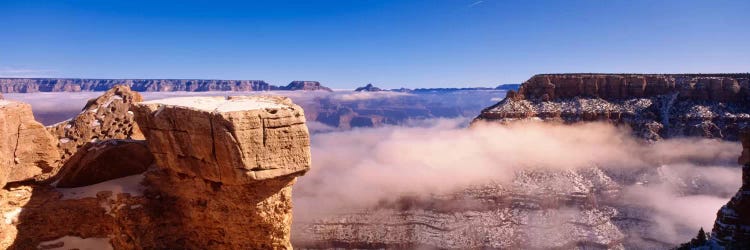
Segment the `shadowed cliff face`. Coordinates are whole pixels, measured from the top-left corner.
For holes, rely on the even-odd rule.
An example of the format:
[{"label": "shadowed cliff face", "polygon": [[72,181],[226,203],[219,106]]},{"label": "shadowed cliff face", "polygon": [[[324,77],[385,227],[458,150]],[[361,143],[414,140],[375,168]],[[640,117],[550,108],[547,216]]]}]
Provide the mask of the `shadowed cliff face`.
[{"label": "shadowed cliff face", "polygon": [[531,78],[521,86],[518,92],[509,92],[505,100],[484,110],[475,120],[506,122],[517,120],[537,119],[547,121],[569,123],[585,121],[603,121],[630,126],[636,135],[651,140],[674,137],[693,136],[738,140],[739,129],[750,125],[750,74],[680,75],[556,74],[558,75],[538,75]]},{"label": "shadowed cliff face", "polygon": [[743,165],[742,170],[742,185],[733,198],[717,212],[717,217],[711,235],[711,242],[732,249],[745,249],[750,248],[750,131],[745,131],[742,135],[743,150],[742,154],[738,160],[739,164]]}]

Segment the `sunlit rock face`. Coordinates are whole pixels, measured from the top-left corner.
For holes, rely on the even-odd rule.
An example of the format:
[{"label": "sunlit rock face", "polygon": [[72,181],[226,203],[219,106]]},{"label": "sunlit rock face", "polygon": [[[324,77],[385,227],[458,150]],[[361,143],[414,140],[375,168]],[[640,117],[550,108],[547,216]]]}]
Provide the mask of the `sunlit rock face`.
[{"label": "sunlit rock face", "polygon": [[524,83],[517,92],[509,93],[505,100],[482,111],[475,121],[507,122],[516,120],[535,119],[557,122],[569,123],[585,121],[602,121],[628,125],[633,129],[636,135],[651,140],[684,136],[695,136],[733,140],[738,140],[738,131],[750,123],[750,75],[746,74],[651,75],[627,74],[551,74],[549,75],[536,75]]},{"label": "sunlit rock face", "polygon": [[[0,225],[0,249],[78,249],[82,248],[107,249],[290,249],[291,209],[291,191],[297,177],[305,173],[310,167],[309,138],[302,109],[284,97],[220,97],[173,100],[160,100],[134,105],[132,117],[144,128],[145,141],[111,138],[82,145],[67,161],[63,170],[50,178],[56,182],[50,185],[48,181],[12,183],[0,190],[0,212],[5,219]],[[106,95],[91,102],[101,107],[99,100],[118,99]],[[110,165],[106,161],[119,161]]]},{"label": "sunlit rock face", "polygon": [[739,159],[739,164],[743,165],[742,170],[742,185],[735,195],[729,202],[718,211],[716,221],[713,228],[711,241],[721,246],[728,247],[731,249],[745,249],[750,248],[750,156],[750,130],[742,134],[743,151],[742,155]]},{"label": "sunlit rock face", "polygon": [[148,140],[152,152],[161,166],[177,172],[227,184],[242,184],[306,171],[310,165],[309,137],[302,108],[292,103],[290,99],[279,97],[187,97],[158,100],[140,103],[135,106],[136,118]]},{"label": "sunlit rock face", "polygon": [[55,147],[56,141],[53,136],[48,133],[42,124],[35,120],[31,110],[31,106],[27,104],[18,102],[4,100],[0,100],[0,186],[5,186],[6,183],[11,182],[34,180],[43,180],[44,176],[52,172],[58,164],[59,160],[59,155]]}]

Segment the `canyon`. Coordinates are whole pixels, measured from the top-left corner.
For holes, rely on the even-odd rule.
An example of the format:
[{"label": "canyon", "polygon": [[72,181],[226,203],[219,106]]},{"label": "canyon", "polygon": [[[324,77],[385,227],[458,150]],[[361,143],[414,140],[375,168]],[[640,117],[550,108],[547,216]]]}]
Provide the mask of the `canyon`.
[{"label": "canyon", "polygon": [[[16,249],[69,247],[77,243],[100,246],[101,249],[180,248],[180,249],[357,248],[504,249],[669,249],[686,240],[683,231],[693,235],[699,228],[692,222],[673,226],[678,235],[665,235],[660,213],[665,212],[633,201],[660,192],[662,185],[689,198],[713,195],[730,198],[731,193],[708,172],[723,168],[732,173],[736,140],[745,142],[740,163],[748,163],[747,136],[741,132],[748,126],[748,76],[744,74],[638,75],[637,74],[537,74],[515,90],[516,86],[498,87],[499,90],[473,89],[384,90],[371,85],[354,92],[326,91],[319,83],[297,82],[292,87],[324,91],[265,93],[242,96],[214,97],[214,96],[151,96],[152,92],[139,93],[127,86],[116,86],[86,102],[73,118],[44,126],[35,119],[29,104],[0,99],[0,132],[12,138],[0,141],[0,159],[8,176],[1,176],[0,211],[6,224],[0,224],[0,247]],[[328,213],[318,209],[335,203],[310,206],[299,199],[317,200],[324,203],[338,197],[319,197],[314,188],[326,180],[340,189],[348,187],[343,184],[388,177],[377,173],[373,178],[337,176],[337,172],[311,173],[311,151],[316,137],[308,127],[313,121],[355,137],[342,142],[365,143],[357,135],[376,130],[383,134],[362,134],[388,142],[392,136],[411,132],[427,136],[416,140],[456,136],[452,130],[420,131],[412,122],[432,119],[476,116],[469,128],[458,127],[458,133],[468,133],[473,142],[490,147],[492,143],[519,143],[512,140],[489,142],[482,138],[495,136],[486,127],[513,127],[524,123],[569,124],[601,122],[628,128],[639,142],[630,146],[643,149],[647,160],[634,168],[619,168],[599,163],[574,168],[534,168],[534,159],[520,161],[523,166],[505,179],[473,183],[433,194],[392,193],[374,204]],[[722,246],[746,236],[746,182],[725,207],[720,209],[710,239]],[[651,150],[695,143],[698,151],[710,151],[707,145],[724,147],[705,155],[667,156],[664,159],[648,155]],[[461,159],[444,185],[460,180],[476,159]],[[333,154],[337,160],[347,162],[341,152],[356,152],[359,145],[335,144],[333,148],[355,148],[354,151],[316,152],[318,161]],[[348,167],[360,168],[370,163],[396,164],[386,159],[363,158]],[[534,156],[551,153],[544,143],[555,138],[537,138]],[[434,163],[441,157],[466,157],[456,149],[421,160]],[[383,148],[363,145],[366,155],[384,155]],[[423,151],[405,148],[395,154],[414,154]],[[515,155],[498,155],[491,158],[504,165],[504,159]],[[681,170],[681,164],[697,164],[688,171]],[[339,132],[320,132],[320,136],[337,136]],[[409,126],[418,130],[389,130]],[[606,138],[617,143],[624,138]]]},{"label": "canyon", "polygon": [[286,97],[196,97],[142,101],[141,96],[126,86],[116,86],[98,98],[92,99],[76,117],[46,128],[34,120],[29,105],[13,101],[0,100],[0,132],[5,139],[0,146],[0,158],[3,162],[3,187],[0,191],[0,207],[4,220],[0,225],[0,248],[11,249],[291,249],[290,236],[292,215],[291,206],[292,185],[310,169],[310,143],[303,110]]},{"label": "canyon", "polygon": [[[357,210],[331,213],[316,219],[295,223],[293,244],[305,248],[405,248],[496,249],[517,248],[540,249],[665,249],[675,247],[681,240],[664,237],[664,229],[655,215],[655,208],[628,201],[628,197],[645,195],[665,187],[679,192],[683,196],[699,196],[726,192],[714,186],[707,176],[698,173],[675,175],[674,163],[664,161],[626,170],[595,165],[571,170],[540,169],[517,171],[510,180],[469,185],[449,193],[412,196],[408,195],[397,196]],[[554,124],[574,124],[584,122],[602,122],[625,127],[646,144],[673,138],[710,138],[731,141],[739,140],[750,119],[748,74],[643,75],[633,74],[550,74],[535,76],[520,86],[518,91],[509,91],[505,99],[483,110],[472,122],[472,130],[480,130],[487,125],[542,121]],[[744,235],[745,216],[735,216],[730,209],[722,209],[721,220],[714,229],[718,241]],[[744,211],[744,199],[734,198],[729,206]],[[686,225],[675,230],[697,232],[698,227]]]}]

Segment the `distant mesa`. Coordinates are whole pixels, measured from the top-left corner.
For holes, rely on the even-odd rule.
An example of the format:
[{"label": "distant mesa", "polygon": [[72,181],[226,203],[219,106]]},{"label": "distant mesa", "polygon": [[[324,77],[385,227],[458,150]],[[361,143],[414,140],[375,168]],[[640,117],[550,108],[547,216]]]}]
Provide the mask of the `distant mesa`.
[{"label": "distant mesa", "polygon": [[295,90],[314,91],[318,91],[318,90],[331,92],[333,91],[329,88],[321,85],[320,82],[314,81],[293,81],[285,87],[280,87],[279,90]]},{"label": "distant mesa", "polygon": [[370,83],[363,87],[359,87],[354,90],[357,92],[376,92],[383,91],[383,89],[373,86],[374,85]]},{"label": "distant mesa", "polygon": [[272,85],[262,80],[223,80],[201,79],[92,79],[70,78],[0,78],[0,92],[5,93],[62,92],[101,91],[106,91],[117,85],[123,85],[129,87],[134,91],[143,92],[164,92],[181,91],[194,92],[217,91],[259,91],[282,90],[315,90],[332,91],[316,81],[294,81],[286,86],[278,86]]}]

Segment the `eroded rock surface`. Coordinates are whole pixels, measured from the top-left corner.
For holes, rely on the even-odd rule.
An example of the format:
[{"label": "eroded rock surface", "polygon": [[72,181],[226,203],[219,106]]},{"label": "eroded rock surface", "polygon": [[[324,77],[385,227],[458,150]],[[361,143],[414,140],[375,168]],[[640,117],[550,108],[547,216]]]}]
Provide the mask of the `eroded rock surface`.
[{"label": "eroded rock surface", "polygon": [[[56,139],[56,143],[61,157],[61,163],[63,164],[81,148],[89,144],[104,140],[113,139],[143,139],[143,135],[135,122],[133,112],[129,111],[131,104],[142,101],[141,95],[131,90],[126,86],[116,86],[99,97],[89,100],[83,109],[81,113],[69,120],[65,121],[49,126],[48,129]],[[55,170],[49,174],[56,174]]]},{"label": "eroded rock surface", "polygon": [[207,180],[229,184],[243,184],[309,170],[309,137],[302,108],[292,103],[290,99],[279,97],[188,97],[186,98],[173,98],[139,103],[134,108],[138,122],[148,138],[150,149],[162,166],[177,172],[200,177]]},{"label": "eroded rock surface", "polygon": [[750,131],[745,131],[742,138],[743,150],[742,156],[738,160],[739,164],[743,165],[742,170],[742,185],[735,195],[731,200],[718,211],[716,220],[713,228],[711,241],[721,246],[731,249],[745,249],[750,248],[750,156]]},{"label": "eroded rock surface", "polygon": [[637,135],[652,140],[683,136],[694,136],[738,140],[738,131],[750,123],[750,74],[684,75],[590,74],[554,74],[552,75],[536,75],[523,84],[517,92],[509,92],[503,101],[482,111],[475,121],[494,121],[505,122],[523,119],[537,119],[548,121],[569,123],[583,121],[602,121],[629,125]]},{"label": "eroded rock surface", "polygon": [[4,100],[0,100],[0,187],[5,185],[8,182],[14,182],[32,180],[41,180],[45,174],[50,173],[58,164],[59,158],[59,154],[55,147],[56,143],[54,138],[48,133],[43,125],[35,121],[30,105],[18,102]]}]

